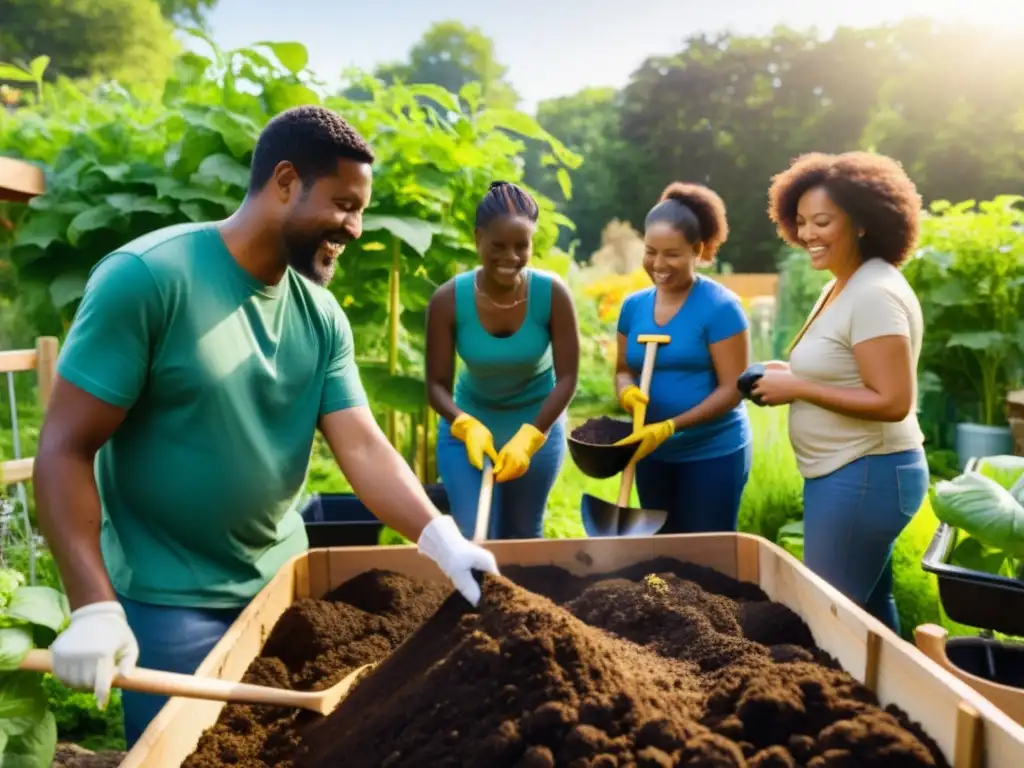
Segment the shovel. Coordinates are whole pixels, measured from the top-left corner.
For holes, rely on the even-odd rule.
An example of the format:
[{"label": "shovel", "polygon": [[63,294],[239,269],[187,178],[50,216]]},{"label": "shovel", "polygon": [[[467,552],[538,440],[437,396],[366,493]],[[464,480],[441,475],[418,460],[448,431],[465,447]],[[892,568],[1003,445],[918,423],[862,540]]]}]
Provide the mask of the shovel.
[{"label": "shovel", "polygon": [[[635,470],[635,459],[631,459],[622,473],[619,496],[616,505],[587,494],[582,495],[581,514],[583,524],[588,537],[613,537],[617,536],[638,537],[654,535],[667,521],[668,511],[637,509],[628,507]],[[641,373],[640,388],[644,395],[648,396],[658,344],[669,343],[670,337],[666,335],[639,335],[638,342],[646,345],[644,361]],[[634,432],[643,426],[646,413],[646,404],[640,403],[634,408],[633,419]]]},{"label": "shovel", "polygon": [[[136,668],[126,675],[115,674],[113,687],[152,694],[228,702],[294,707],[309,710],[325,716],[331,713],[345,697],[361,673],[376,665],[368,664],[354,669],[338,683],[325,690],[302,692],[143,668]],[[48,649],[31,649],[18,667],[23,670],[52,673],[52,655]]]}]

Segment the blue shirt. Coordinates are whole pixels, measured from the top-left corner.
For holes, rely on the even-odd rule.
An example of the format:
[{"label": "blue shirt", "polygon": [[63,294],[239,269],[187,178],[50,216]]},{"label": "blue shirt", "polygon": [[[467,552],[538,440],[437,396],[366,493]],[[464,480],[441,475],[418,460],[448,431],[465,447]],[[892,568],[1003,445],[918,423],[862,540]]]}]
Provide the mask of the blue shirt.
[{"label": "blue shirt", "polygon": [[[638,336],[648,334],[669,335],[672,341],[657,348],[645,423],[654,423],[672,418],[695,407],[708,397],[719,384],[714,368],[709,346],[746,330],[749,323],[739,299],[733,292],[711,279],[698,275],[684,304],[665,325],[657,325],[654,315],[656,290],[653,286],[628,296],[621,307],[617,331],[627,337],[626,362],[639,378],[646,347],[637,341]],[[678,462],[716,458],[744,448],[751,441],[751,431],[745,403],[741,403],[719,418],[680,430],[650,455],[661,461]]]}]

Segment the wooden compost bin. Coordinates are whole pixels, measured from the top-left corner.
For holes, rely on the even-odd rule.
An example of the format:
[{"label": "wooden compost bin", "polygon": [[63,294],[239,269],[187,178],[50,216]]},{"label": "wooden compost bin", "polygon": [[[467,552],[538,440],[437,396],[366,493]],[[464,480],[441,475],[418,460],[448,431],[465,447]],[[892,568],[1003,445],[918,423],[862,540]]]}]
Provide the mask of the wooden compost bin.
[{"label": "wooden compost bin", "polygon": [[[895,703],[926,729],[955,768],[1021,768],[1024,764],[1024,730],[994,705],[851,602],[782,549],[764,539],[746,534],[665,535],[638,539],[622,538],[487,542],[500,565],[556,565],[578,575],[608,572],[661,556],[706,566],[741,580],[757,583],[772,600],[787,605],[805,620],[819,646],[836,658],[849,673],[875,691],[883,704]],[[318,597],[360,573],[378,567],[421,578],[446,579],[433,563],[410,546],[314,549],[289,561],[244,611],[200,667],[196,674],[239,681],[284,611],[298,598]],[[215,723],[224,704],[216,702],[176,698],[169,701],[122,763],[121,768],[177,768],[194,750],[203,731]]]}]

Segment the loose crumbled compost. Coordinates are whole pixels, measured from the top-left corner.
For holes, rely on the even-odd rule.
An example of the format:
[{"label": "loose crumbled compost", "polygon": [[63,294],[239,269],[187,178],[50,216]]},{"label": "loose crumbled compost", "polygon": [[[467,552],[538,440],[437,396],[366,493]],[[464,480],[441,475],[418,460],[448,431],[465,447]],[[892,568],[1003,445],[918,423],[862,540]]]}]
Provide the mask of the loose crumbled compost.
[{"label": "loose crumbled compost", "polygon": [[632,425],[625,420],[602,416],[597,418],[592,418],[575,428],[571,434],[574,439],[584,443],[596,445],[610,445],[630,435],[632,431]]},{"label": "loose crumbled compost", "polygon": [[949,767],[935,743],[895,707],[881,709],[876,697],[816,646],[806,624],[787,607],[770,602],[758,587],[694,565],[659,559],[600,578],[577,578],[557,568],[504,568],[502,577],[486,576],[478,610],[444,586],[422,585],[389,572],[366,572],[320,601],[301,601],[284,614],[246,680],[305,689],[331,684],[360,663],[383,660],[328,717],[273,708],[229,705],[185,764],[189,768],[232,765],[301,768],[420,768],[424,767],[593,768],[747,767],[760,768]]}]

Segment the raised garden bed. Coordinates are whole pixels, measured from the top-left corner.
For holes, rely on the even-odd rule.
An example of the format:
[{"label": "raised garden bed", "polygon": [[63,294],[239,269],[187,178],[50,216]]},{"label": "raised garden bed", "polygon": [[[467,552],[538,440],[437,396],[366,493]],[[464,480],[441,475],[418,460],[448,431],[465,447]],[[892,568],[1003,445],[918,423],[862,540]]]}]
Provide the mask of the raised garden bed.
[{"label": "raised garden bed", "polygon": [[970,766],[953,758],[960,749],[984,754],[988,768],[1023,764],[1024,731],[989,704],[810,575],[800,564],[764,540],[733,534],[667,537],[614,543],[585,541],[497,542],[490,545],[503,565],[503,578],[486,578],[481,609],[473,612],[459,596],[444,600],[448,588],[430,562],[410,548],[310,552],[285,569],[244,614],[202,667],[203,674],[299,687],[330,685],[355,665],[384,660],[328,718],[287,710],[175,700],[166,707],[123,766],[277,765],[304,768],[339,765],[360,766],[464,765],[511,766],[839,766],[843,765]]}]

